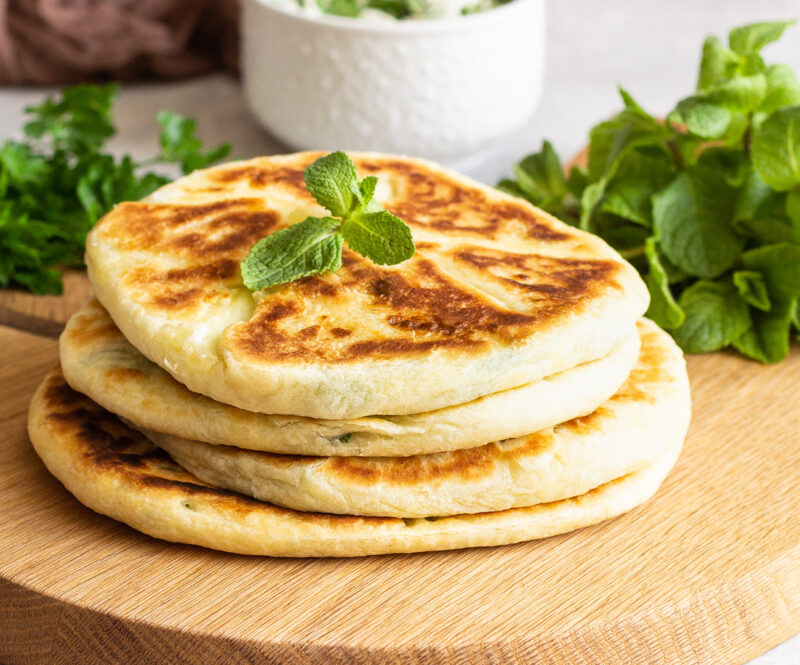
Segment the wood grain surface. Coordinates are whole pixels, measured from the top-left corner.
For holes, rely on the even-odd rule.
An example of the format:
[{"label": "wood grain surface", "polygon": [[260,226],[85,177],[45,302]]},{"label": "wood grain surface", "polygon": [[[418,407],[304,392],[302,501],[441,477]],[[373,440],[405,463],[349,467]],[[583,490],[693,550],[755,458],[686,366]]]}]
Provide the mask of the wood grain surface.
[{"label": "wood grain surface", "polygon": [[796,502],[800,478],[800,414],[796,401],[800,372],[799,349],[781,366],[763,367],[724,353],[691,357],[689,365],[694,394],[695,418],[681,459],[654,499],[623,517],[570,534],[515,546],[438,553],[327,560],[285,560],[243,557],[154,540],[83,507],[50,476],[32,451],[25,432],[26,407],[34,388],[58,355],[55,341],[0,327],[0,663],[20,663],[266,664],[567,665],[629,664],[720,665],[744,663],[800,631],[800,520]]},{"label": "wood grain surface", "polygon": [[9,289],[0,289],[0,326],[5,326],[54,338],[58,336],[69,318],[76,311],[87,301],[93,291],[84,270],[69,270],[63,274],[64,292],[61,296],[38,296],[24,291]]}]

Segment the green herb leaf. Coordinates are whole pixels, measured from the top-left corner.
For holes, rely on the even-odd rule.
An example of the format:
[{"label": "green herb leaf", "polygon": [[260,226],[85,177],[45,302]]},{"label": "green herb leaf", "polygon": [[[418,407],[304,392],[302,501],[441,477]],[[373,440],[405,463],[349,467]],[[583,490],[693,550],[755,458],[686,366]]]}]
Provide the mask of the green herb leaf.
[{"label": "green herb leaf", "polygon": [[761,247],[745,252],[742,257],[742,262],[746,269],[760,272],[763,276],[770,293],[779,298],[788,300],[800,297],[800,246],[786,243]]},{"label": "green herb leaf", "polygon": [[667,116],[668,121],[684,125],[691,133],[706,139],[714,139],[723,136],[727,131],[731,121],[732,115],[730,110],[723,106],[705,101],[699,97],[691,97],[680,101],[676,109]]},{"label": "green herb leaf", "polygon": [[767,93],[759,111],[769,114],[783,107],[800,104],[800,85],[791,67],[781,64],[777,64],[766,68],[765,73],[767,84]]},{"label": "green herb leaf", "polygon": [[342,224],[341,232],[350,248],[380,265],[394,265],[410,258],[414,255],[415,250],[413,241],[409,227],[401,220],[387,211],[383,210],[378,212],[357,215],[345,220]]},{"label": "green herb leaf", "polygon": [[685,319],[685,314],[675,301],[670,289],[668,277],[658,255],[656,242],[653,237],[649,237],[645,244],[645,252],[649,267],[649,271],[645,278],[650,295],[650,304],[646,315],[662,327],[669,329],[680,327]]},{"label": "green herb leaf", "polygon": [[757,128],[754,135],[752,150],[753,163],[761,178],[775,190],[786,191],[800,184],[800,107],[792,107],[776,111]]},{"label": "green herb leaf", "polygon": [[206,152],[203,151],[203,144],[201,140],[196,134],[196,121],[171,111],[163,111],[157,114],[157,121],[161,127],[159,141],[162,153],[159,161],[176,162],[180,163],[183,174],[187,174],[197,169],[203,168],[229,155],[230,147],[227,143]]},{"label": "green herb leaf", "polygon": [[118,87],[115,83],[104,86],[80,85],[63,90],[61,99],[49,97],[40,105],[26,107],[26,112],[36,117],[24,126],[25,137],[40,138],[47,136],[51,138],[54,148],[77,154],[96,151],[115,133],[111,115],[111,109],[118,92]]},{"label": "green herb leaf", "polygon": [[318,159],[304,170],[304,178],[307,189],[320,205],[329,210],[334,216],[342,217],[350,213],[353,207],[354,197],[361,194],[358,183],[358,177],[355,166],[348,156],[343,151],[336,151]]},{"label": "green herb leaf", "polygon": [[359,181],[355,165],[344,152],[338,151],[319,158],[305,169],[304,178],[308,189],[318,202],[341,219],[308,217],[302,222],[278,231],[262,239],[254,246],[240,268],[245,286],[254,290],[289,282],[302,277],[327,271],[335,271],[340,267],[343,241],[353,250],[381,265],[394,265],[412,257],[415,251],[411,230],[403,221],[381,207],[373,197],[378,183],[378,178],[371,176]]},{"label": "green herb leaf", "polygon": [[705,95],[710,103],[724,107],[732,111],[745,112],[755,111],[762,105],[767,93],[767,80],[763,72],[748,76],[738,76],[729,80],[716,83],[710,86]]},{"label": "green herb leaf", "polygon": [[[43,103],[26,109],[31,119],[24,127],[26,142],[6,141],[0,148],[0,287],[12,286],[25,288],[35,293],[60,293],[62,288],[58,269],[82,265],[86,234],[97,220],[119,201],[140,199],[169,180],[161,175],[145,172],[129,157],[116,158],[102,152],[103,143],[114,134],[112,107],[118,87],[81,85],[65,89],[59,97],[47,97]],[[206,161],[221,154],[220,149],[206,153]],[[192,167],[191,160],[184,167]]]},{"label": "green herb leaf", "polygon": [[779,39],[787,28],[794,25],[795,21],[780,21],[756,23],[733,29],[729,35],[730,48],[738,54],[758,53],[765,46]]},{"label": "green herb leaf", "polygon": [[698,77],[697,92],[705,92],[714,84],[720,80],[728,78],[739,64],[739,59],[735,53],[725,48],[717,37],[710,36],[704,41]]},{"label": "green herb leaf", "polygon": [[713,281],[700,280],[685,290],[679,299],[678,304],[685,314],[685,321],[680,327],[674,330],[673,335],[677,343],[688,353],[702,353],[714,351],[724,348],[743,335],[752,326],[747,304],[740,297],[734,285],[727,281]]},{"label": "green herb leaf", "polygon": [[663,143],[666,131],[660,122],[642,110],[640,106],[634,102],[628,93],[621,89],[620,92],[626,105],[625,109],[615,117],[594,127],[590,133],[588,160],[589,179],[593,181],[603,176],[608,179],[614,176],[622,157],[630,150],[636,147],[658,145]]},{"label": "green herb leaf", "polygon": [[731,226],[734,205],[733,190],[724,182],[724,178],[719,172],[709,169],[694,168],[679,175],[672,184],[653,198],[653,214],[654,226],[660,246],[669,260],[689,274],[708,279],[717,277],[733,266],[740,257],[742,242]]},{"label": "green herb leaf", "polygon": [[539,201],[539,205],[547,210],[559,206],[567,191],[566,182],[561,164],[550,142],[545,141],[540,152],[527,156],[515,166],[514,172],[517,179],[517,184],[527,197]]},{"label": "green herb leaf", "polygon": [[763,277],[759,272],[753,271],[737,271],[733,273],[733,282],[743,300],[757,309],[768,312],[771,308],[771,301],[768,294],[766,284]]},{"label": "green herb leaf", "polygon": [[251,290],[259,290],[314,274],[337,270],[341,265],[342,236],[339,232],[340,221],[329,217],[323,218],[308,217],[303,221],[275,232],[259,240],[241,264],[241,274],[245,286]]},{"label": "green herb leaf", "polygon": [[765,363],[777,363],[787,357],[789,350],[789,335],[793,305],[793,301],[785,300],[774,301],[769,312],[753,311],[752,322],[752,327],[732,342],[735,348],[739,351],[752,359]]}]

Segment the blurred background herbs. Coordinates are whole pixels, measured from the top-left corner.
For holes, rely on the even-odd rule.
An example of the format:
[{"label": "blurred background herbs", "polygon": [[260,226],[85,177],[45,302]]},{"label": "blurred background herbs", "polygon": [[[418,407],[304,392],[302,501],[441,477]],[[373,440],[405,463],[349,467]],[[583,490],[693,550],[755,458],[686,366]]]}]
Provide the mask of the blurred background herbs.
[{"label": "blurred background herbs", "polygon": [[800,85],[790,66],[765,63],[760,50],[780,38],[793,21],[756,23],[731,30],[727,46],[711,35],[703,44],[696,92],[679,101],[663,122],[650,115],[625,90],[620,89],[624,110],[590,130],[586,166],[574,166],[567,177],[551,144],[545,141],[540,152],[527,156],[514,167],[514,179],[500,181],[499,188],[525,198],[567,222],[603,237],[640,270],[651,293],[650,317],[669,331],[687,353],[711,352],[731,346],[748,357],[769,364],[787,357],[792,328],[800,332]]},{"label": "blurred background herbs", "polygon": [[144,168],[159,164],[178,164],[184,174],[208,165],[226,156],[230,150],[227,144],[206,151],[197,135],[194,120],[169,111],[158,113],[160,154],[139,165],[129,156],[116,157],[103,151],[104,144],[115,132],[112,110],[118,87],[112,84],[103,86],[81,85],[66,89],[59,97],[47,97],[44,102],[25,109],[30,119],[24,126],[24,141],[6,140],[0,148],[0,287],[19,287],[37,294],[58,294],[62,291],[61,269],[82,266],[86,234],[101,216],[119,201],[139,200],[171,179]]}]

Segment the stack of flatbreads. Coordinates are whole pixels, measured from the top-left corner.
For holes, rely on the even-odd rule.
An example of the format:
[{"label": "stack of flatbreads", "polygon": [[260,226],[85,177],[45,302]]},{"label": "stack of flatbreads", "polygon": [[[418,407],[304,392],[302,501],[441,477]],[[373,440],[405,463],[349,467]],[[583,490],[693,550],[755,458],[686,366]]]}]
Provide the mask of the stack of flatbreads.
[{"label": "stack of flatbreads", "polygon": [[241,553],[281,556],[346,556],[495,545],[551,536],[617,516],[650,498],[679,455],[691,413],[684,357],[668,335],[644,318],[648,293],[637,273],[600,239],[561,223],[533,206],[424,161],[376,154],[351,154],[361,176],[378,176],[377,200],[410,225],[416,245],[415,257],[396,266],[379,266],[345,248],[341,269],[252,293],[241,284],[240,263],[260,238],[310,215],[326,215],[303,186],[303,170],[320,154],[304,153],[228,164],[191,174],[157,191],[143,202],[120,204],[97,225],[87,240],[87,262],[96,297],[72,318],[61,338],[61,366],[50,373],[32,401],[29,424],[32,443],[51,472],[85,505],[155,537]]}]

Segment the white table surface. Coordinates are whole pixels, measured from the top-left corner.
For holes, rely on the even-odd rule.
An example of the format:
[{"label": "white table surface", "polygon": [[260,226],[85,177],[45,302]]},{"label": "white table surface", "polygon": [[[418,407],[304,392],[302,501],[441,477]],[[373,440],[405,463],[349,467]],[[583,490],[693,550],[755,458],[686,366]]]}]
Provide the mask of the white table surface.
[{"label": "white table surface", "polygon": [[[491,184],[509,173],[510,166],[527,152],[538,148],[543,138],[549,138],[563,157],[570,157],[584,145],[588,129],[600,119],[613,113],[620,107],[615,85],[623,85],[645,108],[655,114],[665,114],[677,100],[693,91],[702,38],[710,32],[724,37],[728,29],[746,22],[800,17],[800,0],[673,0],[669,3],[638,0],[550,0],[548,8],[547,72],[542,102],[527,128],[497,145],[481,162],[466,170],[470,175]],[[156,153],[155,113],[167,107],[198,118],[201,135],[210,143],[231,142],[235,158],[288,151],[260,128],[247,111],[235,79],[220,74],[178,83],[135,85],[123,89],[115,111],[119,132],[110,145],[111,149],[143,159]],[[0,139],[20,136],[24,107],[41,99],[42,90],[0,87]],[[781,42],[765,50],[767,62],[786,62],[800,74],[800,25],[788,31]],[[800,665],[800,635],[753,661],[750,665]]]}]

